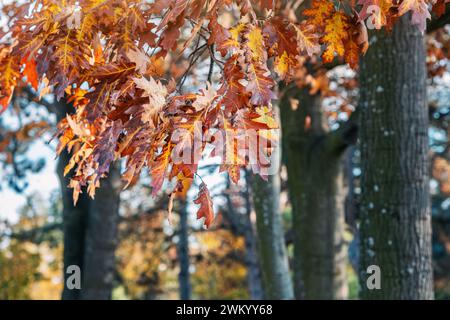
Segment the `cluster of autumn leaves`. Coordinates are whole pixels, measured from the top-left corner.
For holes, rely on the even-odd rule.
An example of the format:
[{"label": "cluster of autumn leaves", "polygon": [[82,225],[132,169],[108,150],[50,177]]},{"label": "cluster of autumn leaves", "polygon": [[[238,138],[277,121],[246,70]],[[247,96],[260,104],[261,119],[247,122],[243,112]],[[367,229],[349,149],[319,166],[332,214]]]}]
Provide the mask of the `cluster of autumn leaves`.
[{"label": "cluster of autumn leaves", "polygon": [[[0,105],[6,109],[16,87],[20,87],[25,79],[40,96],[52,91],[58,100],[64,98],[75,107],[75,111],[58,124],[59,153],[66,148],[73,154],[65,173],[72,172],[70,185],[73,189],[75,202],[85,186],[92,197],[113,161],[126,157],[123,178],[128,186],[137,179],[143,168],[148,168],[152,178],[153,194],[158,194],[166,180],[174,182],[170,200],[188,187],[197,171],[198,161],[175,162],[176,157],[188,153],[196,160],[205,155],[206,145],[212,145],[209,156],[217,156],[221,148],[226,151],[220,171],[227,171],[234,183],[239,180],[240,168],[250,164],[253,172],[265,177],[264,160],[252,154],[240,155],[236,147],[238,139],[249,145],[246,129],[255,131],[258,142],[264,140],[263,156],[269,158],[275,143],[270,131],[277,128],[271,102],[276,96],[277,81],[297,80],[306,73],[311,60],[327,63],[341,57],[354,68],[361,54],[367,50],[368,42],[365,21],[375,28],[391,28],[400,15],[412,11],[412,23],[423,29],[429,16],[428,4],[439,14],[447,0],[437,0],[432,3],[424,0],[375,0],[345,1],[315,0],[296,16],[286,12],[283,1],[257,0],[157,0],[153,2],[125,0],[36,0],[23,4],[13,3],[2,8],[9,21],[6,30],[0,34]],[[165,61],[188,54],[192,57],[208,54],[211,62],[210,73],[220,69],[219,84],[206,83],[197,93],[182,93],[182,81],[176,81],[164,68]],[[205,218],[204,224],[209,227],[214,216],[210,194],[206,185],[202,183],[195,203],[199,204],[198,218]],[[196,140],[197,135],[206,136],[212,132],[222,132],[225,139],[220,144],[212,139]],[[234,20],[223,23],[222,14],[234,11]],[[175,132],[184,132],[176,141],[172,139]],[[182,33],[186,28],[190,31],[187,37]]]}]

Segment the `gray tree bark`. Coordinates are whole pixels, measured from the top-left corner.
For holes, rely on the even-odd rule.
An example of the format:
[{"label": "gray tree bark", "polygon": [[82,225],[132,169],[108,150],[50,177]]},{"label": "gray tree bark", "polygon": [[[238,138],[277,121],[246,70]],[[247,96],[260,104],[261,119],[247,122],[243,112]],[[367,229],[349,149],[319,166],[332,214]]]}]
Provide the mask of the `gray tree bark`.
[{"label": "gray tree bark", "polygon": [[98,300],[107,300],[112,298],[112,291],[114,283],[115,261],[115,253],[117,242],[121,182],[119,165],[116,164],[111,167],[107,178],[101,179],[101,186],[96,193],[95,200],[90,201],[90,205],[86,228],[83,273],[83,285],[81,298],[89,300],[93,299]]},{"label": "gray tree bark", "polygon": [[264,292],[262,284],[262,277],[260,265],[260,260],[258,254],[258,249],[256,233],[255,229],[252,222],[248,221],[249,228],[244,231],[245,249],[245,262],[247,269],[247,280],[249,292],[250,299],[255,300],[259,300],[264,299]]},{"label": "gray tree bark", "polygon": [[[256,175],[251,178],[252,182],[252,187],[253,203],[256,214],[256,226],[263,283],[264,295],[266,299],[293,299],[293,289],[289,269],[287,253],[284,237],[284,232],[280,210],[280,178],[279,174],[275,174],[268,177],[268,181],[264,181],[261,177]],[[275,161],[279,161],[278,157],[273,157]]]},{"label": "gray tree bark", "polygon": [[245,171],[246,189],[244,192],[245,206],[246,207],[244,219],[243,235],[245,240],[246,255],[247,277],[250,299],[255,300],[259,300],[264,299],[264,291],[262,281],[262,275],[258,250],[258,246],[256,230],[254,221],[252,221],[252,208],[250,186],[250,174],[248,170]]},{"label": "gray tree bark", "polygon": [[[283,134],[283,158],[287,168],[289,192],[292,206],[294,242],[294,287],[296,299],[346,299],[348,292],[346,275],[347,249],[343,238],[344,228],[344,201],[345,197],[343,183],[342,156],[347,146],[355,142],[356,128],[350,121],[335,132],[329,132],[325,116],[321,109],[321,98],[317,95],[310,95],[306,89],[291,88],[286,90],[281,102],[281,118]],[[291,99],[297,99],[300,103],[297,109],[291,107]]]},{"label": "gray tree bark", "polygon": [[[360,211],[361,258],[360,278],[362,299],[433,299],[431,252],[431,221],[429,195],[429,175],[427,130],[428,126],[424,38],[417,28],[411,25],[409,16],[403,16],[398,22],[391,33],[379,32],[371,36],[371,46],[362,61],[360,75],[360,139],[362,175],[361,180],[362,194]],[[368,277],[366,270],[369,265],[378,265],[381,270],[381,290],[370,290],[365,283]]]},{"label": "gray tree bark", "polygon": [[178,275],[179,283],[179,292],[181,300],[187,300],[191,299],[191,286],[189,269],[190,265],[189,252],[189,229],[188,218],[187,205],[186,201],[180,201],[180,218],[178,236],[179,234],[179,240],[177,244],[177,251],[179,263],[180,270]]}]

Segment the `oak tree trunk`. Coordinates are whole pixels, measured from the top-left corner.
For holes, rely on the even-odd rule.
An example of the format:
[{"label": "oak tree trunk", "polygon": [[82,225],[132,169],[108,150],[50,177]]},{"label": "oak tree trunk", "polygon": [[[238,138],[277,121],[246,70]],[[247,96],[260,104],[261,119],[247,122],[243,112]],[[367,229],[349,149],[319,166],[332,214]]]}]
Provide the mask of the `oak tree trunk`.
[{"label": "oak tree trunk", "polygon": [[[263,283],[264,295],[265,299],[294,299],[291,277],[289,271],[287,252],[284,237],[284,231],[280,209],[280,177],[278,173],[268,177],[268,181],[264,181],[259,175],[251,178],[251,182],[254,208],[256,215],[256,226]],[[279,161],[279,157],[273,156],[274,161]],[[278,164],[271,164],[276,166]]]},{"label": "oak tree trunk", "polygon": [[245,249],[245,262],[247,270],[247,280],[250,299],[255,300],[260,300],[264,298],[264,293],[262,285],[262,278],[260,265],[260,261],[258,253],[258,247],[257,242],[256,233],[253,227],[253,223],[250,222],[250,227],[244,231]]},{"label": "oak tree trunk", "polygon": [[101,180],[101,186],[96,192],[95,200],[91,201],[89,211],[86,228],[84,257],[82,299],[86,299],[107,300],[112,298],[112,291],[114,283],[115,265],[115,253],[117,242],[121,182],[119,166],[115,164],[110,169],[108,176]]},{"label": "oak tree trunk", "polygon": [[[329,133],[327,129],[326,119],[321,109],[321,98],[317,95],[310,95],[306,89],[291,88],[285,92],[281,105],[281,116],[283,135],[283,158],[287,168],[289,192],[292,206],[294,242],[294,287],[296,299],[345,299],[348,293],[345,268],[347,261],[346,246],[343,238],[344,228],[344,201],[343,174],[341,157],[347,146],[353,142],[351,135],[353,131],[346,127],[337,132]],[[291,99],[297,99],[299,106],[291,105]]]},{"label": "oak tree trunk", "polygon": [[[417,28],[411,25],[410,16],[403,16],[398,22],[391,33],[379,32],[371,36],[371,46],[361,63],[360,82],[360,139],[362,175],[361,180],[362,193],[360,210],[361,218],[360,226],[361,246],[360,256],[361,262],[360,274],[361,294],[362,299],[433,299],[431,252],[431,221],[429,195],[429,175],[427,130],[428,124],[426,97],[426,79],[424,37]],[[369,275],[365,273],[369,265],[378,265],[381,270],[381,289],[369,289],[366,282]]]},{"label": "oak tree trunk", "polygon": [[[72,189],[67,187],[70,179],[63,176],[64,168],[67,164],[70,158],[68,153],[64,150],[59,157],[57,167],[57,172],[60,183],[60,187],[62,196],[63,210],[63,225],[64,245],[63,262],[64,268],[63,272],[64,278],[64,286],[62,294],[62,299],[67,300],[76,300],[80,299],[80,290],[71,290],[66,286],[67,280],[70,275],[65,272],[69,266],[74,265],[78,266],[82,270],[83,270],[85,234],[87,217],[91,200],[88,197],[86,193],[80,194],[77,206],[73,206]],[[83,271],[81,274],[83,278]]]},{"label": "oak tree trunk", "polygon": [[180,209],[179,236],[179,240],[177,244],[177,252],[180,270],[178,275],[179,285],[179,292],[181,300],[187,300],[191,299],[191,286],[189,268],[190,268],[189,249],[189,228],[188,219],[187,204],[184,200],[180,202]]},{"label": "oak tree trunk", "polygon": [[[245,242],[245,263],[247,271],[247,285],[250,299],[255,300],[259,300],[264,299],[264,292],[262,284],[262,278],[260,262],[256,229],[254,214],[252,206],[251,181],[251,177],[252,173],[248,170],[244,170],[245,174],[245,188],[238,194],[243,198],[244,204],[244,212],[239,212],[238,210],[239,206],[235,206],[233,202],[232,197],[228,192],[223,193],[226,199],[226,210],[221,211],[223,216],[230,225],[230,230],[234,235],[243,237]],[[231,186],[231,180],[228,178],[226,190],[229,190]]]}]

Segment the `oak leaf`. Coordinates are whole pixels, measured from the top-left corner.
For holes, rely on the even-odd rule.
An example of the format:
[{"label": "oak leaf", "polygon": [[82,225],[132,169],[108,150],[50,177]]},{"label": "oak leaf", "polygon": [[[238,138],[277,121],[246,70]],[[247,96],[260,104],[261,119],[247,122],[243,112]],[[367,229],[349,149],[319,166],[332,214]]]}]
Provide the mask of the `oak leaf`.
[{"label": "oak leaf", "polygon": [[194,203],[200,205],[200,207],[197,212],[197,219],[201,219],[204,218],[204,225],[207,229],[210,226],[214,219],[213,203],[208,189],[205,183],[201,182],[199,189],[199,192],[196,199],[195,198]]},{"label": "oak leaf", "polygon": [[249,72],[248,79],[249,82],[246,89],[251,95],[250,103],[254,105],[268,105],[275,96],[274,92],[272,90],[275,84],[273,79],[270,76],[270,72],[266,68],[261,65],[257,64],[250,64],[248,72]]},{"label": "oak leaf", "polygon": [[147,66],[149,62],[149,58],[145,52],[139,49],[130,49],[126,54],[129,60],[134,63],[136,64],[136,68],[138,72],[142,75],[146,73],[147,69]]},{"label": "oak leaf", "polygon": [[348,18],[341,12],[335,12],[329,20],[325,28],[325,34],[320,40],[328,46],[322,55],[322,57],[325,63],[329,63],[332,62],[335,56],[335,52],[339,56],[343,56],[345,52],[344,43],[348,37],[347,30],[349,26],[348,23]]}]

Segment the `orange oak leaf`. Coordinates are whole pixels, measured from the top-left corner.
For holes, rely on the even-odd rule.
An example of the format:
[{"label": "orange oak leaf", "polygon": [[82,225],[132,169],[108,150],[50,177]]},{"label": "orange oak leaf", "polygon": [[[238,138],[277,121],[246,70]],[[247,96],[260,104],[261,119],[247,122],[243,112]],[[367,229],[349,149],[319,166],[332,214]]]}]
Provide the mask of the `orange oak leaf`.
[{"label": "orange oak leaf", "polygon": [[22,72],[23,76],[25,76],[32,87],[36,90],[38,89],[39,82],[38,78],[39,78],[36,68],[36,61],[33,59],[26,57],[24,57],[20,63],[25,64],[24,70]]},{"label": "orange oak leaf", "polygon": [[322,57],[325,63],[329,63],[332,62],[335,56],[335,52],[339,56],[343,56],[345,52],[344,43],[348,37],[347,30],[349,26],[347,16],[340,12],[335,12],[329,20],[325,28],[324,35],[320,40],[328,46],[322,55]]},{"label": "orange oak leaf", "polygon": [[14,89],[17,84],[17,82],[20,78],[20,65],[18,57],[10,54],[10,48],[7,46],[0,46],[0,108],[1,106],[0,113],[6,110],[11,99]]},{"label": "orange oak leaf", "polygon": [[302,14],[309,18],[308,20],[310,24],[320,27],[325,25],[327,21],[333,13],[335,11],[333,2],[326,0],[313,0],[312,3],[311,8],[305,9]]},{"label": "orange oak leaf", "polygon": [[151,170],[152,184],[151,182],[152,190],[152,196],[156,196],[163,184],[166,174],[169,165],[172,148],[173,147],[171,142],[168,142],[163,148],[161,153],[155,160],[152,166]]},{"label": "orange oak leaf", "polygon": [[251,95],[250,103],[254,105],[269,105],[271,101],[275,96],[274,92],[272,90],[275,84],[273,79],[270,76],[270,72],[263,66],[259,64],[250,64],[248,72],[249,72],[248,80],[249,82],[246,89]]},{"label": "orange oak leaf", "polygon": [[205,218],[204,221],[204,225],[207,229],[210,226],[214,219],[213,203],[208,189],[205,183],[201,182],[199,189],[199,192],[197,197],[194,201],[194,203],[200,205],[200,207],[197,213],[197,219],[200,219]]}]

